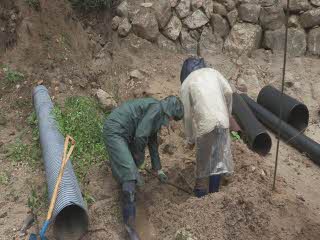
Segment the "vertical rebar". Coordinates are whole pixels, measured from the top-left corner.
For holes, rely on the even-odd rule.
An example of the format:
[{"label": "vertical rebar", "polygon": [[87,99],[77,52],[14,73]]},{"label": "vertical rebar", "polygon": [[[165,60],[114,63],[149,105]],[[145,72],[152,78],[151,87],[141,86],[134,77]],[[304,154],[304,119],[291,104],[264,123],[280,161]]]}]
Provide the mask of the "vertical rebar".
[{"label": "vertical rebar", "polygon": [[273,185],[272,189],[275,190],[276,180],[277,171],[278,165],[279,152],[280,142],[281,129],[282,119],[283,96],[284,90],[285,76],[286,72],[287,54],[288,30],[289,14],[290,4],[290,0],[287,0],[286,19],[285,36],[284,55],[283,67],[282,78],[281,92],[280,103],[279,121],[278,134],[277,144],[276,151],[276,155],[274,172]]}]

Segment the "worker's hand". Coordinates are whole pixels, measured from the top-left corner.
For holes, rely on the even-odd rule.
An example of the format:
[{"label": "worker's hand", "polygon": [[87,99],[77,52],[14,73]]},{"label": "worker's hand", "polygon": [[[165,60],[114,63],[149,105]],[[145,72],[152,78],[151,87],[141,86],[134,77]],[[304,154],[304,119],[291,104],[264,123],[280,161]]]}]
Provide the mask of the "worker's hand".
[{"label": "worker's hand", "polygon": [[158,170],[157,173],[159,179],[162,183],[166,183],[168,179],[167,175],[162,171],[164,170]]}]

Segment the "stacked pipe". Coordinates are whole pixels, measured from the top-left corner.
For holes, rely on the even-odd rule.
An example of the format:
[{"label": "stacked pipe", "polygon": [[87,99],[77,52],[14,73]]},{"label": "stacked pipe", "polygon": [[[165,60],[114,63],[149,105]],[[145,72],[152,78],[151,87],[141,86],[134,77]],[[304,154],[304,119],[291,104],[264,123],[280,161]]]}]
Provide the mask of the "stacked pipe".
[{"label": "stacked pipe", "polygon": [[[308,109],[306,105],[300,102],[284,93],[282,100],[282,117],[281,115],[282,120],[298,130],[301,131],[305,130],[307,128],[309,120],[309,113]],[[272,86],[269,85],[262,88],[259,94],[256,102],[280,118],[280,110],[281,92]]]},{"label": "stacked pipe", "polygon": [[303,104],[287,95],[283,96],[283,106],[282,116],[283,116],[280,129],[279,126],[280,119],[279,118],[280,113],[279,109],[280,103],[280,98],[279,91],[272,87],[268,86],[261,90],[258,97],[258,103],[257,103],[245,94],[241,94],[242,98],[250,108],[256,117],[266,126],[276,133],[280,132],[280,136],[291,145],[302,152],[306,153],[312,161],[313,160],[317,165],[320,165],[320,145],[308,137],[301,133],[308,125],[309,113],[307,107]]},{"label": "stacked pipe", "polygon": [[233,97],[233,104],[232,111],[245,135],[249,145],[252,150],[262,155],[266,155],[270,150],[272,145],[272,141],[264,126],[258,121],[250,109],[240,95],[234,92]]},{"label": "stacked pipe", "polygon": [[[78,239],[88,230],[88,219],[87,210],[70,160],[68,161],[60,186],[52,217],[54,234],[57,239]],[[39,86],[34,89],[33,96],[33,101],[37,116],[39,128],[41,149],[45,168],[48,191],[48,196],[50,201],[52,195],[60,167],[63,153],[64,142],[64,138],[59,131],[52,112],[53,108],[53,104],[48,93],[48,90],[43,86]]]}]

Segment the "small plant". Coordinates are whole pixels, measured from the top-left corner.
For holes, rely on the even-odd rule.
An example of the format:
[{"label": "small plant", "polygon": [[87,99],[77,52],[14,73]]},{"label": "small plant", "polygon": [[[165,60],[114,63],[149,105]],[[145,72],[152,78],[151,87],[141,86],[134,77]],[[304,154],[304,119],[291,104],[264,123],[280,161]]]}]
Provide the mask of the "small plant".
[{"label": "small plant", "polygon": [[3,67],[4,79],[5,83],[10,84],[10,85],[15,84],[20,82],[24,79],[24,75],[21,73],[17,71],[15,71],[7,67]]},{"label": "small plant", "polygon": [[86,11],[91,10],[93,10],[107,8],[107,7],[110,8],[112,3],[112,0],[70,0],[71,4],[76,8],[78,8]]},{"label": "small plant", "polygon": [[38,0],[25,0],[25,1],[29,6],[37,11],[41,10],[40,9],[40,1]]},{"label": "small plant", "polygon": [[230,132],[232,140],[235,141],[242,139],[241,138],[239,134],[237,133],[239,132],[231,131],[231,134]]},{"label": "small plant", "polygon": [[59,107],[55,107],[54,112],[55,118],[58,123],[59,130],[65,135],[69,134],[75,139],[76,145],[73,156],[73,164],[76,173],[79,179],[83,180],[90,166],[101,163],[107,159],[106,151],[104,145],[102,135],[103,117],[103,113],[97,103],[93,99],[86,97],[72,97],[67,99],[63,108]]},{"label": "small plant", "polygon": [[9,176],[7,172],[1,172],[0,175],[0,185],[8,185],[9,183]]}]

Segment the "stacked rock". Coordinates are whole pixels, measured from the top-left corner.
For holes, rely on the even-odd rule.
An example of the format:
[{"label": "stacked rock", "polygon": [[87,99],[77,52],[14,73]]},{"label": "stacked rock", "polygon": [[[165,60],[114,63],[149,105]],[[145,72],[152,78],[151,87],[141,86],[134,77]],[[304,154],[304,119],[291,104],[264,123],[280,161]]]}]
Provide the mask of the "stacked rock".
[{"label": "stacked rock", "polygon": [[[113,29],[118,31],[119,36],[126,37],[131,31],[138,36],[147,40],[157,43],[159,47],[165,48],[171,51],[178,51],[201,56],[217,54],[224,52],[234,55],[249,54],[255,49],[262,48],[278,51],[284,49],[286,0],[150,0],[150,2],[139,4],[135,1],[125,0],[118,6],[116,12],[117,16],[113,18],[112,25]],[[320,56],[320,0],[291,0],[288,37],[288,53],[292,56],[300,56],[307,54]]]}]

